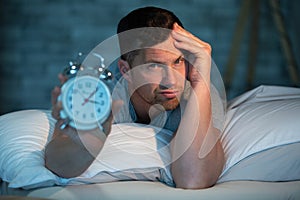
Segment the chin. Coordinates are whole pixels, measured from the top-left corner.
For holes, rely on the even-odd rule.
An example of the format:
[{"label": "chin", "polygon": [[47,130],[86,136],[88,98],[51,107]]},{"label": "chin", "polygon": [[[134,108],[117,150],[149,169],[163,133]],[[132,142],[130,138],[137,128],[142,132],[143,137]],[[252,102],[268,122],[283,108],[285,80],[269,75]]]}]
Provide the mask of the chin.
[{"label": "chin", "polygon": [[170,100],[169,100],[161,103],[161,104],[164,108],[166,111],[172,110],[176,109],[179,105],[179,102],[177,98],[174,99]]}]

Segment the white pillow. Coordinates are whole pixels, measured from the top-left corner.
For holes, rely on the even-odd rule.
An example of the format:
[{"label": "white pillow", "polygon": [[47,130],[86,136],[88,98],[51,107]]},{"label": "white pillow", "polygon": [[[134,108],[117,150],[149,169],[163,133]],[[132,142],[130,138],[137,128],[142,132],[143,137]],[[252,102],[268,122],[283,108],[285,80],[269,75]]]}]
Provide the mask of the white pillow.
[{"label": "white pillow", "polygon": [[59,179],[57,177],[44,167],[44,153],[43,151],[46,144],[48,135],[53,132],[55,121],[50,116],[50,111],[27,110],[8,114],[0,116],[0,177],[1,179],[10,183],[9,187],[23,187],[48,186],[59,183]]},{"label": "white pillow", "polygon": [[121,124],[113,124],[112,129],[105,143],[103,148],[91,166],[79,177],[69,179],[68,184],[71,184],[108,182],[122,180],[146,180],[157,181],[159,180],[173,186],[173,182],[169,166],[171,159],[168,142],[172,137],[172,132],[167,130],[148,125],[133,123],[123,123]]},{"label": "white pillow", "polygon": [[226,163],[222,174],[218,182],[234,180],[249,180],[276,181],[300,180],[300,88],[283,87],[275,86],[262,86],[245,93],[228,103],[228,107],[225,128],[221,139],[223,144],[226,158]]},{"label": "white pillow", "polygon": [[[55,121],[51,116],[51,112],[46,110],[25,110],[7,114],[0,117],[0,178],[9,183],[9,187],[30,189],[31,188],[58,185],[93,183],[114,181],[121,180],[150,180],[155,181],[160,180],[172,185],[172,179],[167,166],[163,163],[170,160],[170,155],[165,141],[171,138],[171,134],[168,130],[163,130],[150,126],[142,126],[138,124],[121,124],[113,125],[112,130],[101,152],[97,158],[87,170],[79,177],[68,179],[60,178],[44,167],[44,149],[46,144],[50,139],[54,129]],[[156,137],[163,134],[166,137]]]}]

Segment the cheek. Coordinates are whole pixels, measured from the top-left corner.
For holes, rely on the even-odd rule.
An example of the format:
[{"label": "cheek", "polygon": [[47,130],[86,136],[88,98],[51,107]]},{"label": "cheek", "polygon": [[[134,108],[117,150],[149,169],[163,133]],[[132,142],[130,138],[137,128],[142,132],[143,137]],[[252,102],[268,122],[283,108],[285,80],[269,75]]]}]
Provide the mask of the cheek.
[{"label": "cheek", "polygon": [[157,84],[143,83],[145,84],[140,85],[136,85],[137,90],[144,93],[145,95],[149,95],[153,94],[156,89],[156,87],[157,89],[159,85]]},{"label": "cheek", "polygon": [[130,77],[131,81],[131,88],[135,91],[139,91],[137,92],[142,93],[145,95],[152,93],[154,93],[153,92],[159,83],[161,81],[157,78],[151,77],[147,74],[137,73],[132,73]]},{"label": "cheek", "polygon": [[150,84],[151,85],[157,85],[161,83],[162,79],[162,77],[157,75],[154,75],[150,73],[133,73],[131,77],[132,83],[137,87],[141,87],[141,86]]},{"label": "cheek", "polygon": [[180,85],[184,85],[187,77],[186,69],[184,68],[180,68],[182,69],[176,70],[176,74],[175,72],[176,76],[177,84]]},{"label": "cheek", "polygon": [[152,102],[155,98],[155,90],[156,90],[158,86],[153,84],[145,84],[141,86],[136,88],[135,91],[137,93],[145,100],[148,102]]},{"label": "cheek", "polygon": [[188,74],[188,68],[186,64],[185,64],[180,68],[179,72],[180,70],[179,74],[180,73],[183,79],[186,79]]}]

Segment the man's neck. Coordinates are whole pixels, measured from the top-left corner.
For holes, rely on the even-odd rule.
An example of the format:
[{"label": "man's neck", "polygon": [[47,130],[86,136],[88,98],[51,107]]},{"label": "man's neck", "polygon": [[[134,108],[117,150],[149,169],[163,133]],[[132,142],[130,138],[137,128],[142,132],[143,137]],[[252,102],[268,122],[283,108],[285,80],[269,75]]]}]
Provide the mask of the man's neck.
[{"label": "man's neck", "polygon": [[135,110],[136,116],[137,116],[137,120],[136,122],[145,124],[149,124],[153,118],[154,118],[160,114],[160,113],[165,110],[159,105],[155,105],[149,104],[149,103],[144,101],[137,93],[133,92],[130,98],[132,104]]},{"label": "man's neck", "polygon": [[137,121],[136,122],[145,124],[149,124],[151,121],[151,119],[149,115],[149,110],[151,106],[149,103],[142,101],[140,97],[139,97],[135,92],[131,95],[130,100],[133,106],[137,117]]}]

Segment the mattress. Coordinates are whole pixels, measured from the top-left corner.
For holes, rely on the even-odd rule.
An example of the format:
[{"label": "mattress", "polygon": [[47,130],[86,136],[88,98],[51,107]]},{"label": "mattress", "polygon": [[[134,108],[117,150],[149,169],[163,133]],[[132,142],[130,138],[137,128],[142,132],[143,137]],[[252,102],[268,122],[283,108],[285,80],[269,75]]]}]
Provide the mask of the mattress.
[{"label": "mattress", "polygon": [[7,183],[3,182],[1,184],[1,195],[7,195],[24,196],[34,198],[61,199],[105,199],[109,200],[122,199],[129,199],[133,200],[138,199],[173,199],[171,200],[183,199],[196,200],[205,199],[216,200],[214,199],[231,200],[246,200],[250,199],[275,200],[300,199],[300,181],[280,182],[269,182],[247,181],[233,181],[217,184],[211,188],[199,190],[187,190],[174,188],[167,186],[160,182],[140,181],[123,181],[119,182],[68,186],[64,187],[60,186],[48,187],[29,190],[7,188]]}]

